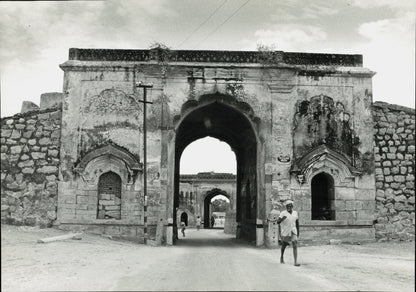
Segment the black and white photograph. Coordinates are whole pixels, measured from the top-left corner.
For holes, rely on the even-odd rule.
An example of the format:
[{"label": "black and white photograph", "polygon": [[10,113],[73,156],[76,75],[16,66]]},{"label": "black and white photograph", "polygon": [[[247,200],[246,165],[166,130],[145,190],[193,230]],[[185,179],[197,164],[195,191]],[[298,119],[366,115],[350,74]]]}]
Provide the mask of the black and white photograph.
[{"label": "black and white photograph", "polygon": [[408,0],[83,0],[77,1],[0,1],[1,291],[362,291],[415,292],[415,69],[416,1]]}]

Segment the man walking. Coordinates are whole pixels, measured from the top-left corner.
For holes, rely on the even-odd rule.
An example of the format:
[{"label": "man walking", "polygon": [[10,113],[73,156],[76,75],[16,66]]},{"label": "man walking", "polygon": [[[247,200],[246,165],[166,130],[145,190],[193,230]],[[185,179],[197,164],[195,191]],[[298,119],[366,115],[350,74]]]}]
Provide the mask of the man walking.
[{"label": "man walking", "polygon": [[277,221],[281,228],[282,243],[281,252],[281,256],[280,260],[281,264],[284,264],[284,251],[291,241],[293,249],[294,263],[295,266],[301,266],[297,261],[297,241],[299,234],[299,226],[298,213],[293,210],[293,201],[288,200],[283,204],[286,206],[286,210],[281,212]]}]

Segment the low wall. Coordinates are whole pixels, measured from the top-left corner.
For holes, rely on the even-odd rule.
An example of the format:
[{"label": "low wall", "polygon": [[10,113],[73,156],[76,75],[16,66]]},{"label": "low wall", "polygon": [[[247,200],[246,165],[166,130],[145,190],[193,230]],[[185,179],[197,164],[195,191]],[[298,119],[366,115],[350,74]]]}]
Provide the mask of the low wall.
[{"label": "low wall", "polygon": [[375,227],[377,240],[415,240],[415,183],[414,179],[415,161],[415,113],[414,109],[379,102],[375,102],[373,106],[375,148],[374,146],[375,162],[376,186],[376,214]]},{"label": "low wall", "polygon": [[51,226],[56,217],[57,205],[57,188],[61,127],[61,108],[56,108],[42,110],[38,110],[12,116],[1,119],[1,219],[2,223],[21,225],[28,225]]},{"label": "low wall", "polygon": [[[76,232],[83,232],[100,235],[105,235],[121,239],[132,241],[143,244],[144,242],[144,230],[143,225],[136,224],[127,222],[121,222],[118,220],[97,223],[86,221],[85,224],[73,223],[61,223],[58,228],[62,230]],[[157,225],[148,225],[148,233],[156,233]]]}]

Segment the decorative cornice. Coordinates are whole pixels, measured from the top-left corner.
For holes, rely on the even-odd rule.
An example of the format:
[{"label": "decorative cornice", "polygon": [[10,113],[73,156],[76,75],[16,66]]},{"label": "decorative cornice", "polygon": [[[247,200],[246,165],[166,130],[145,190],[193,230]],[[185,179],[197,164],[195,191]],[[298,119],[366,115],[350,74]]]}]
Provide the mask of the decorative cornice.
[{"label": "decorative cornice", "polygon": [[[169,62],[182,62],[233,63],[262,63],[262,52],[254,51],[220,51],[206,50],[202,51],[196,50],[172,50],[170,57]],[[362,55],[330,54],[306,53],[274,51],[278,63],[297,65],[316,65],[341,66],[362,67]],[[91,49],[69,48],[69,60],[92,61],[147,61],[156,60],[157,57],[152,50],[131,50],[109,49]],[[268,64],[272,66],[277,64]]]},{"label": "decorative cornice", "polygon": [[231,173],[223,173],[205,172],[201,172],[197,174],[187,175],[180,175],[180,180],[181,182],[186,181],[200,181],[221,180],[236,180],[236,175]]},{"label": "decorative cornice", "polygon": [[334,65],[345,66],[362,67],[363,60],[361,55],[334,54],[314,53],[289,52],[288,52],[283,53],[283,63],[290,64],[320,65]]}]

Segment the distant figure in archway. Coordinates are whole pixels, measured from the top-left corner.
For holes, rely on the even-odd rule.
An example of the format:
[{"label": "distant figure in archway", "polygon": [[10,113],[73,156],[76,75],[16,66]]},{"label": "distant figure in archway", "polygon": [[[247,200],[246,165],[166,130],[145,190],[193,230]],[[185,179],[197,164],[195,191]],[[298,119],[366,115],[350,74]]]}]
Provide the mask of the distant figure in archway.
[{"label": "distant figure in archway", "polygon": [[214,216],[211,216],[211,228],[214,228],[215,220]]},{"label": "distant figure in archway", "polygon": [[199,231],[201,226],[201,220],[200,216],[197,216],[196,223],[197,230]]},{"label": "distant figure in archway", "polygon": [[184,222],[181,222],[181,232],[183,236],[184,238],[185,236],[185,234],[186,226]]}]

